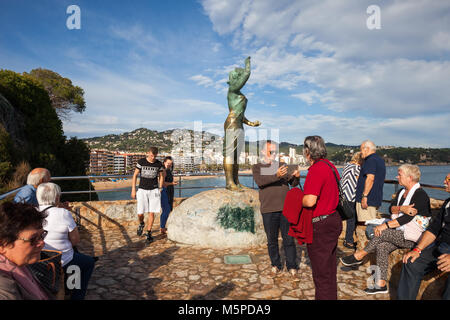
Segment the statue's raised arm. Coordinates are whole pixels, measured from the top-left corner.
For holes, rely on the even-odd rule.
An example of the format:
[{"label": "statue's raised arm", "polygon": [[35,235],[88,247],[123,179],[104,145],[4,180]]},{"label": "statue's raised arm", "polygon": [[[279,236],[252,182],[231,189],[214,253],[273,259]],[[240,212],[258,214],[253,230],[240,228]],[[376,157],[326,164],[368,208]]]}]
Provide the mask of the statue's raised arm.
[{"label": "statue's raised arm", "polygon": [[250,76],[251,71],[250,61],[250,57],[247,57],[245,61],[245,69],[241,68],[235,68],[235,70],[231,71],[229,75],[229,81],[227,82],[229,85],[229,92],[239,92],[241,88],[245,85]]}]

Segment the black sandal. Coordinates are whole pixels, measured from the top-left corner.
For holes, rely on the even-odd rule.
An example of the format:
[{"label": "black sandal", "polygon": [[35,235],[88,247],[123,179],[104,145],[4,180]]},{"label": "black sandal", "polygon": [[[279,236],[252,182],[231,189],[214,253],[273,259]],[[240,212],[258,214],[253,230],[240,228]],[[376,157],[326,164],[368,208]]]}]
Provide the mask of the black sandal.
[{"label": "black sandal", "polygon": [[343,242],[343,246],[350,249],[356,249],[356,245],[355,243],[349,244],[345,239]]}]

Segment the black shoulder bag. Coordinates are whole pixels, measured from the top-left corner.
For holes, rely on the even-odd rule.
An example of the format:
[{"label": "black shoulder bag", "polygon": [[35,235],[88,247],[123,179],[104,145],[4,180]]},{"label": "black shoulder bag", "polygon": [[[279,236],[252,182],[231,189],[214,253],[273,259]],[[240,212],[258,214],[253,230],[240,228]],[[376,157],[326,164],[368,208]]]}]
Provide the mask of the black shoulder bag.
[{"label": "black shoulder bag", "polygon": [[[33,264],[28,265],[28,268],[40,284],[53,294],[56,295],[61,287],[61,282],[63,278],[63,268],[61,262],[62,252],[55,250],[42,250],[40,260]],[[43,212],[55,206],[50,206],[42,211]]]},{"label": "black shoulder bag", "polygon": [[320,161],[325,163],[329,166],[333,173],[335,177],[339,192],[339,201],[336,209],[340,215],[342,220],[346,220],[352,218],[353,218],[353,214],[352,203],[348,201],[342,189],[336,174],[335,171],[326,161],[320,160]]}]

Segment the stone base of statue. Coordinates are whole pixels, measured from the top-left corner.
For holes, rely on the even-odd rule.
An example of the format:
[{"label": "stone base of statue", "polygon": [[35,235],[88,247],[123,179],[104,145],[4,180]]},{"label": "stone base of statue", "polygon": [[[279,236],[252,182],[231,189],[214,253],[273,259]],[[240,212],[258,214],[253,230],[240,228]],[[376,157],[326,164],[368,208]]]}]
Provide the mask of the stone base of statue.
[{"label": "stone base of statue", "polygon": [[214,248],[247,247],[253,247],[262,245],[267,243],[267,239],[264,230],[259,201],[258,191],[250,189],[246,189],[242,192],[230,191],[226,189],[217,189],[206,191],[189,198],[184,201],[172,211],[167,222],[168,239],[178,243]]}]

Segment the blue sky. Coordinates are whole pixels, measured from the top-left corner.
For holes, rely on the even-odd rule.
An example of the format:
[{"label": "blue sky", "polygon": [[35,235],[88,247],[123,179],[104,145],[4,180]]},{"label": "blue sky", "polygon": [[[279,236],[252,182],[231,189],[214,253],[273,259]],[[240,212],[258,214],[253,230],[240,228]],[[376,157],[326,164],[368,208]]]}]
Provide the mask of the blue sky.
[{"label": "blue sky", "polygon": [[[226,98],[228,72],[237,66],[243,67],[245,58],[251,55],[252,73],[242,92],[248,97],[246,116],[250,121],[259,120],[264,130],[279,129],[279,140],[299,144],[309,135],[322,135],[327,142],[357,145],[363,140],[371,138],[377,145],[450,147],[450,3],[446,1],[367,1],[363,0],[335,1],[240,0],[128,1],[10,1],[0,0],[0,68],[23,72],[39,67],[50,69],[70,79],[85,90],[87,109],[83,114],[72,114],[70,120],[64,121],[64,134],[81,138],[129,131],[141,127],[159,131],[177,128],[194,129],[194,121],[201,121],[203,130],[223,135],[223,123],[228,113]],[[81,30],[69,30],[66,26],[67,6],[77,4],[81,10]],[[370,15],[365,11],[372,4],[380,6],[381,29],[369,30],[365,24]]]}]

